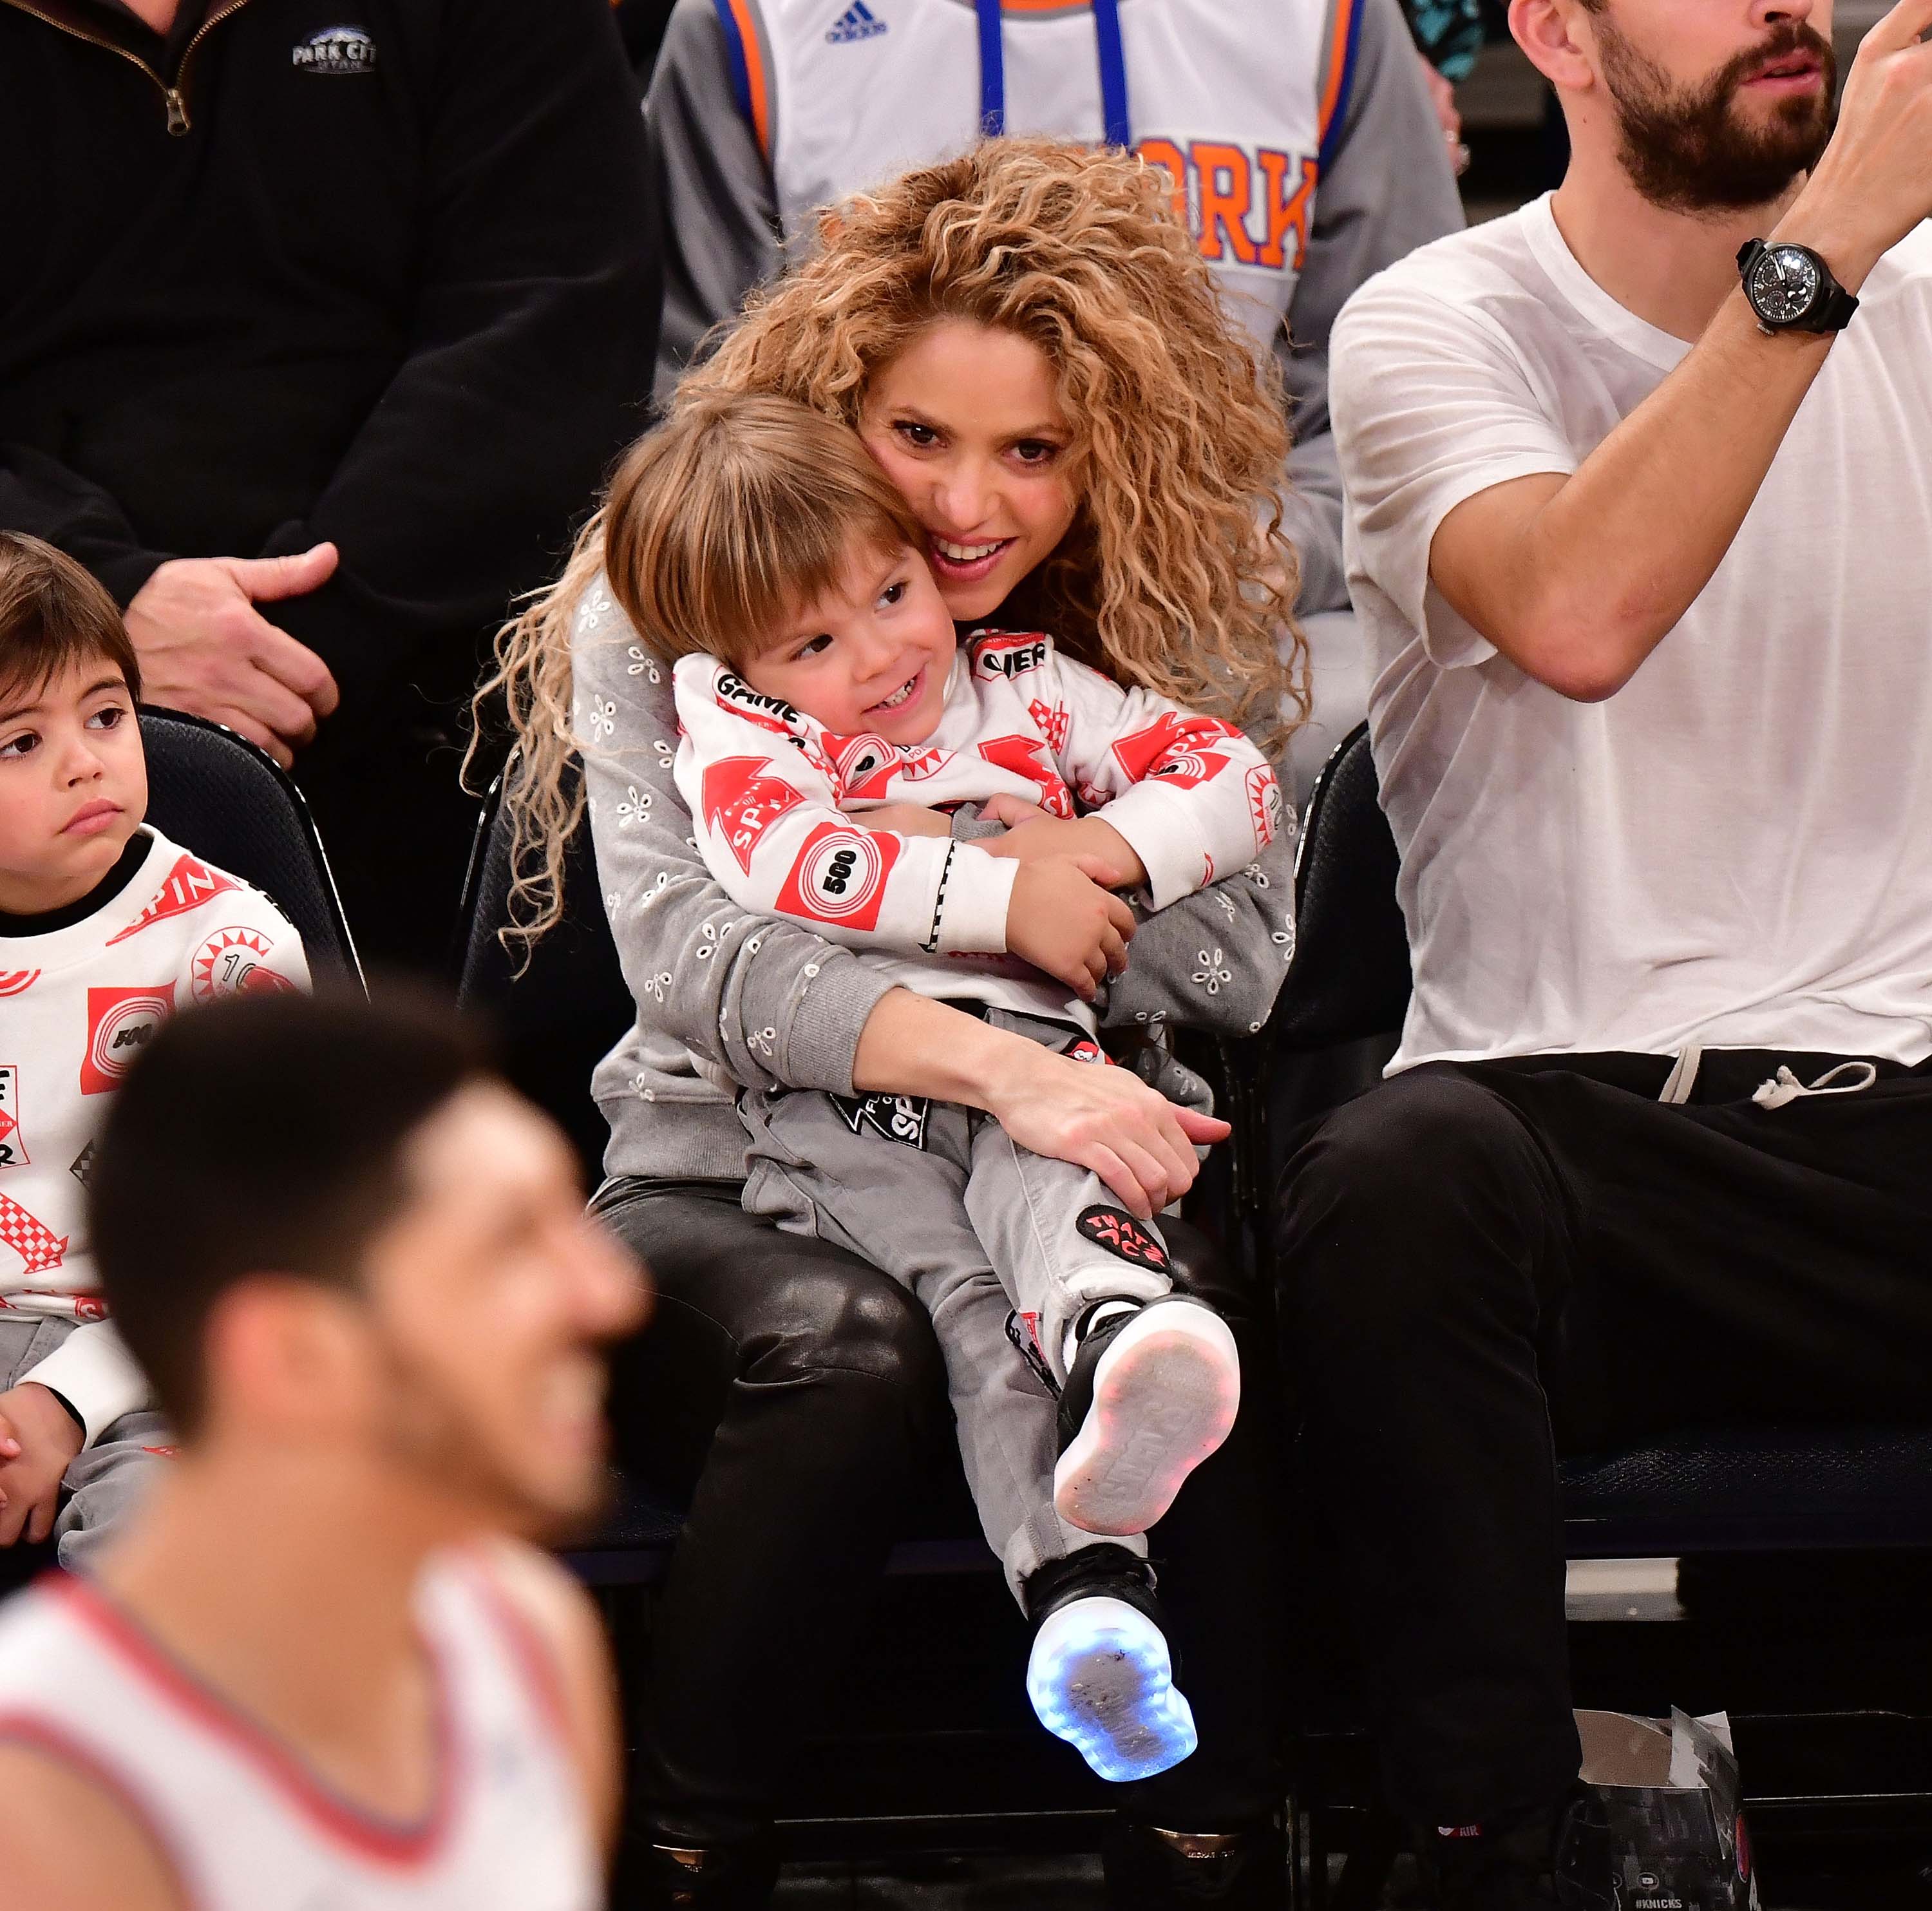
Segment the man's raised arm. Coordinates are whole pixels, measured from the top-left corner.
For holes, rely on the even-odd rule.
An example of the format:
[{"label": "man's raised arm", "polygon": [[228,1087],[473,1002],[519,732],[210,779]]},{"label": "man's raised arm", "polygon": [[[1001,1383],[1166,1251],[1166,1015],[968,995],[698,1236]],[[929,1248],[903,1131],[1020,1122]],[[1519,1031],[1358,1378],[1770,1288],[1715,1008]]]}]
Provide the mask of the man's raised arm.
[{"label": "man's raised arm", "polygon": [[[1621,688],[1701,593],[1732,544],[1797,411],[1830,350],[1834,334],[1792,332],[1766,336],[1741,290],[1732,292],[1684,362],[1573,472],[1538,472],[1510,478],[1460,502],[1444,518],[1430,550],[1430,580],[1459,615],[1522,670],[1564,695],[1584,702],[1603,700]],[[1932,26],[1932,0],[1901,0],[1865,38],[1847,78],[1838,129],[1817,166],[1768,238],[1807,246],[1822,256],[1845,289],[1856,293],[1881,256],[1932,212],[1932,49],[1918,38]],[[1519,33],[1526,11],[1549,16],[1547,0],[1514,0]]]}]

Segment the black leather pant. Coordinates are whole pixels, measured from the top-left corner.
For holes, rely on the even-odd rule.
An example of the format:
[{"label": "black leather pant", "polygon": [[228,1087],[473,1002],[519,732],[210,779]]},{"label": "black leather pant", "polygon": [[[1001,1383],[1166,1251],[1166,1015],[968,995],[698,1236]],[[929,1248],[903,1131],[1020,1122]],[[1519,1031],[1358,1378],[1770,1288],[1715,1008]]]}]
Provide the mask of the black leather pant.
[{"label": "black leather pant", "polygon": [[[656,1618],[652,1670],[632,1790],[633,1826],[659,1843],[715,1846],[755,1838],[770,1825],[778,1771],[818,1680],[834,1676],[848,1655],[912,1487],[952,1445],[944,1364],[929,1321],[913,1298],[877,1270],[826,1244],[787,1234],[742,1211],[736,1183],[629,1181],[609,1186],[598,1202],[608,1223],[650,1264],[658,1299],[652,1324],[618,1356],[612,1402],[620,1456],[638,1476],[691,1507]],[[1198,1718],[1202,1749],[1170,1772],[1122,1791],[1128,1809],[1170,1829],[1228,1829],[1273,1810],[1280,1802],[1279,1698],[1282,1653],[1279,1414],[1270,1326],[1256,1296],[1234,1287],[1203,1235],[1164,1222],[1179,1286],[1210,1300],[1231,1322],[1244,1352],[1244,1397],[1236,1429],[1220,1453],[1197,1471],[1150,1542],[1179,1673]]]}]

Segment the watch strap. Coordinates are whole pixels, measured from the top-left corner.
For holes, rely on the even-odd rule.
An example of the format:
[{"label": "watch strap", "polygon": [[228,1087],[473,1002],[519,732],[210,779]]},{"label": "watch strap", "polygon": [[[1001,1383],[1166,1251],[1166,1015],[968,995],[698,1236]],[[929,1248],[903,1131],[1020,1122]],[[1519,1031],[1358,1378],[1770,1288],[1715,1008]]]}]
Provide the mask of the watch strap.
[{"label": "watch strap", "polygon": [[1860,300],[1838,283],[1834,277],[1827,280],[1824,296],[1807,328],[1820,332],[1844,330],[1858,309]]}]

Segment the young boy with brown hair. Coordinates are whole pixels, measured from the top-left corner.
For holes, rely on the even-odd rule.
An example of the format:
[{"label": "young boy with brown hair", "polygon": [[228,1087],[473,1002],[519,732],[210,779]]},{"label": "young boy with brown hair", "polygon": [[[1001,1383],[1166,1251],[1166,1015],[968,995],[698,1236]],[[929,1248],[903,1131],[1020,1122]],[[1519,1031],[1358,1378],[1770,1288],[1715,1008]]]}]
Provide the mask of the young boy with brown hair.
[{"label": "young boy with brown hair", "polygon": [[38,539],[0,531],[0,1549],[56,1537],[63,1564],[86,1552],[169,1448],[167,1432],[100,1296],[86,1234],[85,1196],[98,1133],[118,1080],[164,1019],[182,1006],[239,992],[306,987],[308,970],[298,934],[268,899],[146,826],[146,773],[139,725],[140,665],[113,599],[84,569]]}]

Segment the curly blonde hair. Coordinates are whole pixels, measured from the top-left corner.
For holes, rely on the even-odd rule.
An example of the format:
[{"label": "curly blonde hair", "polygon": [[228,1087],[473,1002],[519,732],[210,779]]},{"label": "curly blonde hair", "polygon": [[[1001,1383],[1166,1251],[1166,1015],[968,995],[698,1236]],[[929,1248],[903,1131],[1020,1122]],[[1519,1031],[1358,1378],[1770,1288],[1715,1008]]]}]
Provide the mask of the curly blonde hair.
[{"label": "curly blonde hair", "polygon": [[[674,407],[722,392],[782,396],[857,427],[872,380],[934,323],[955,319],[1012,332],[1034,342],[1051,365],[1070,429],[1068,476],[1080,501],[1063,543],[1002,611],[1002,621],[1050,630],[1064,649],[1108,674],[1279,740],[1307,713],[1306,643],[1292,616],[1299,563],[1281,530],[1280,488],[1288,442],[1279,372],[1232,318],[1176,208],[1170,176],[1128,154],[1040,139],[1000,138],[844,201],[820,214],[817,252],[752,299],[713,354],[681,381]],[[563,847],[583,808],[565,772],[572,753],[570,634],[577,604],[607,566],[606,530],[622,502],[622,469],[557,581],[499,634],[497,673],[482,692],[503,692],[525,762],[512,801],[518,850],[515,933],[532,940],[556,920]],[[612,576],[620,603],[637,596]]]}]

